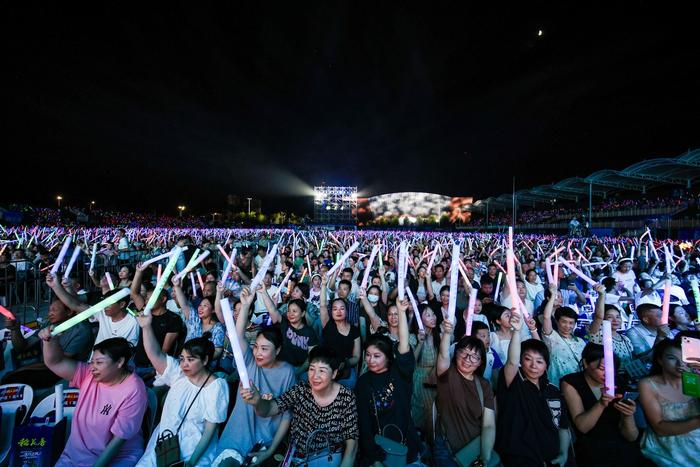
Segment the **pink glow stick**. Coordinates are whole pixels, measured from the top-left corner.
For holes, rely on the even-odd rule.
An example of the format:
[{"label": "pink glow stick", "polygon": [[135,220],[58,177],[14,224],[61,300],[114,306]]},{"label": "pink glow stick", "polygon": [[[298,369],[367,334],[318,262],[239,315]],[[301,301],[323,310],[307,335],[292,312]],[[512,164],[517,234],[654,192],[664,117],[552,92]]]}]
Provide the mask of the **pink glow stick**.
[{"label": "pink glow stick", "polygon": [[662,302],[662,308],[661,325],[667,325],[668,323],[669,314],[671,289],[671,281],[666,281],[664,285],[664,294]]},{"label": "pink glow stick", "polygon": [[615,397],[615,374],[613,348],[611,322],[605,319],[602,323],[603,346],[604,350],[604,361],[605,381],[606,393],[611,396]]},{"label": "pink glow stick", "polygon": [[161,280],[160,279],[162,274],[162,264],[158,264],[157,273],[157,282]]},{"label": "pink glow stick", "polygon": [[204,290],[204,282],[200,272],[198,271],[196,271],[197,278],[200,285],[200,289],[203,290]]},{"label": "pink glow stick", "polygon": [[229,262],[231,261],[230,257],[227,255],[224,249],[221,245],[217,245],[217,247],[224,258]]},{"label": "pink glow stick", "polygon": [[593,286],[597,285],[597,283],[587,275],[583,272],[577,268],[571,263],[567,261],[562,258],[560,258],[560,262],[563,264],[582,279],[586,282]]},{"label": "pink glow stick", "polygon": [[13,320],[13,322],[17,318],[13,315],[14,314],[4,307],[0,305],[0,313],[8,319]]}]

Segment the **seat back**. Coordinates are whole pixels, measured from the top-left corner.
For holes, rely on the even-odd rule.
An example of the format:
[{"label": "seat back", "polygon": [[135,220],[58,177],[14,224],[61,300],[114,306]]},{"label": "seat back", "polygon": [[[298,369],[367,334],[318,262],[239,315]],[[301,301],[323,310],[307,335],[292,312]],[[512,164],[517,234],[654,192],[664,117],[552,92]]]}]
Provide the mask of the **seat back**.
[{"label": "seat back", "polygon": [[[0,464],[5,462],[10,450],[13,430],[16,425],[23,422],[27,415],[29,407],[31,407],[33,399],[33,392],[32,387],[24,384],[7,384],[5,385],[0,385],[0,406],[2,409],[2,417],[0,429]],[[24,408],[24,414],[18,415],[19,408]]]},{"label": "seat back", "polygon": [[[69,423],[72,418],[72,415],[76,408],[79,391],[78,389],[64,389],[63,413]],[[55,394],[50,394],[40,401],[31,413],[31,417],[36,417],[43,418],[55,411]]]},{"label": "seat back", "polygon": [[147,396],[147,409],[144,415],[144,419],[142,425],[144,439],[148,442],[154,428],[154,424],[158,408],[158,399],[154,391],[150,388],[146,388]]}]

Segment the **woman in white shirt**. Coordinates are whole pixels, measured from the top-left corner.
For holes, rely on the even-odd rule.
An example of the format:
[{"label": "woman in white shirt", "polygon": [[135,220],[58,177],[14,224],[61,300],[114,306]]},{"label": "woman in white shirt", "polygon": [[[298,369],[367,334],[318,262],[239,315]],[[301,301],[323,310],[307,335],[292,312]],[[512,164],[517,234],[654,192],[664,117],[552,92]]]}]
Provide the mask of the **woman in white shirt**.
[{"label": "woman in white shirt", "polygon": [[166,385],[170,386],[163,408],[160,424],[155,428],[144,453],[137,465],[144,467],[155,467],[157,463],[155,448],[158,437],[168,430],[178,437],[180,448],[180,458],[186,462],[185,466],[209,466],[214,460],[218,438],[217,433],[218,424],[226,420],[229,395],[227,383],[210,372],[207,367],[214,355],[214,344],[204,336],[188,340],[185,344],[178,360],[162,352],[151,326],[152,316],[140,314],[138,318],[142,330],[144,348],[149,359],[157,373],[154,385]]}]

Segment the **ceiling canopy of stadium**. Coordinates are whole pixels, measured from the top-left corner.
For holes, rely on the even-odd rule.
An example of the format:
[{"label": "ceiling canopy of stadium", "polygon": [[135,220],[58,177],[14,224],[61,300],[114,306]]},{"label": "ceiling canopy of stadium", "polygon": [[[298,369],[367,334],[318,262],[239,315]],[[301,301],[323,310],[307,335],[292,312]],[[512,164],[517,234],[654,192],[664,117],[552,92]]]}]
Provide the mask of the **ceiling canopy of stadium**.
[{"label": "ceiling canopy of stadium", "polygon": [[[610,191],[637,191],[645,194],[648,189],[663,185],[678,185],[690,188],[693,182],[700,177],[700,149],[696,149],[674,158],[656,158],[643,161],[632,165],[622,170],[614,170],[608,169],[595,172],[584,178],[580,177],[571,177],[550,185],[543,185],[528,189],[518,190],[516,194],[518,204],[536,204],[551,203],[559,198],[574,201],[587,198],[590,194],[595,197],[605,198]],[[483,209],[489,207],[498,209],[512,206],[513,198],[511,192],[499,196],[477,201],[472,205],[472,209]]]}]

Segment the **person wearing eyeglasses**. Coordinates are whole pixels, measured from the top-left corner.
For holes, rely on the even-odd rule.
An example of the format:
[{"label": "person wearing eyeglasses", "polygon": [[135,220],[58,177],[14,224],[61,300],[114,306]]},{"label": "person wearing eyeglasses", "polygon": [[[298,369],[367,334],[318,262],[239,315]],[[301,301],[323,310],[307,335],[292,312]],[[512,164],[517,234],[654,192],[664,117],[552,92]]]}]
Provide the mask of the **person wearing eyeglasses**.
[{"label": "person wearing eyeglasses", "polygon": [[472,336],[462,337],[455,346],[454,355],[450,359],[450,345],[454,331],[454,325],[446,319],[443,323],[443,330],[437,362],[437,398],[436,403],[439,415],[436,423],[433,456],[436,465],[445,466],[457,466],[453,458],[474,440],[480,437],[478,460],[482,466],[495,461],[493,451],[496,435],[496,422],[494,396],[489,382],[482,377],[486,363],[486,351],[482,341]]}]

